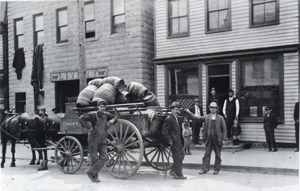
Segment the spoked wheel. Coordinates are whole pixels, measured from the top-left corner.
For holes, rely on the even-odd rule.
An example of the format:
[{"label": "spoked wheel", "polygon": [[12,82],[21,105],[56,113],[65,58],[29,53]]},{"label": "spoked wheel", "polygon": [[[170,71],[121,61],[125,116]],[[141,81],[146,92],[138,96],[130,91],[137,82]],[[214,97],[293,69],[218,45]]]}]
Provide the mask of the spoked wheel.
[{"label": "spoked wheel", "polygon": [[107,140],[108,160],[105,165],[106,168],[110,175],[111,175],[115,178],[126,179],[130,177],[136,173],[142,162],[143,154],[144,149],[143,148],[142,136],[141,136],[139,131],[135,125],[128,121],[123,119],[118,119],[116,125],[111,126],[108,132]]},{"label": "spoked wheel", "polygon": [[73,174],[77,172],[80,168],[83,162],[83,151],[82,147],[80,143],[75,137],[70,136],[66,136],[62,138],[58,141],[58,142],[55,149],[55,161],[57,165],[61,171],[67,174]]},{"label": "spoked wheel", "polygon": [[149,147],[145,148],[144,155],[145,158],[148,163],[155,169],[161,171],[165,171],[171,169],[171,165],[173,162],[173,156],[170,148],[171,147],[164,144],[158,143],[153,142],[151,143],[152,140],[146,140],[150,142]]}]

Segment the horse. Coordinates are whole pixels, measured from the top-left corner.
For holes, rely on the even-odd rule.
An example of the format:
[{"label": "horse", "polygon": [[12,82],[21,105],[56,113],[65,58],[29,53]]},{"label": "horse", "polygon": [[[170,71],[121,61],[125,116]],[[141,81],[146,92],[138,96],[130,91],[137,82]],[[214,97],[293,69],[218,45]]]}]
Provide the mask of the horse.
[{"label": "horse", "polygon": [[[30,144],[33,149],[37,148],[46,148],[46,140],[44,127],[43,120],[38,115],[34,113],[30,113],[26,112],[21,114],[12,113],[8,112],[4,112],[2,117],[0,126],[1,128],[2,155],[1,168],[4,168],[6,151],[7,141],[10,140],[12,144],[11,146],[12,158],[11,167],[15,167],[15,146],[16,140],[21,140],[28,139]],[[47,164],[47,150],[45,149],[43,151],[44,155],[44,159],[41,164],[40,168],[37,170],[44,170],[48,169]],[[33,157],[30,164],[35,164],[36,157],[35,156],[34,150],[32,150]],[[39,159],[42,159],[42,151],[38,150],[40,156]]]}]

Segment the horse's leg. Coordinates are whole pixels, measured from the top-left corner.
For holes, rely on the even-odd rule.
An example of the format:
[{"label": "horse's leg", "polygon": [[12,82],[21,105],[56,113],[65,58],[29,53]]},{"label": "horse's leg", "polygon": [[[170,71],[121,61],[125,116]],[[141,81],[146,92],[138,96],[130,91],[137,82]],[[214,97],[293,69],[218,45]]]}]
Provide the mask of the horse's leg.
[{"label": "horse's leg", "polygon": [[43,155],[41,150],[38,150],[38,152],[39,158],[37,163],[35,164],[39,165],[40,165],[40,164],[43,159]]},{"label": "horse's leg", "polygon": [[6,155],[7,138],[7,136],[3,131],[1,134],[2,151],[2,155],[1,168],[4,168],[5,161]]},{"label": "horse's leg", "polygon": [[15,160],[15,154],[16,140],[15,139],[11,139],[12,146],[11,144],[12,161],[10,167],[16,167]]},{"label": "horse's leg", "polygon": [[32,160],[30,161],[29,165],[35,165],[36,157],[35,150],[33,150],[34,148],[33,140],[31,138],[27,139],[29,140],[31,147],[32,156]]}]

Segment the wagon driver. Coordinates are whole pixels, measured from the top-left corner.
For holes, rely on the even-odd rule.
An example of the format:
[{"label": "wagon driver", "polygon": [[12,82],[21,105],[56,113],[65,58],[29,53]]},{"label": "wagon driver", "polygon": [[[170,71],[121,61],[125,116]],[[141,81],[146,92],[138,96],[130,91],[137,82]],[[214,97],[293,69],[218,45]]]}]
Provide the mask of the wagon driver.
[{"label": "wagon driver", "polygon": [[[85,129],[86,127],[89,131],[88,136],[88,147],[90,159],[91,161],[90,166],[86,173],[92,182],[101,182],[98,178],[98,173],[102,167],[103,167],[107,160],[107,154],[106,139],[107,131],[109,127],[117,122],[117,118],[116,116],[105,111],[107,104],[105,101],[98,101],[97,103],[98,111],[88,112],[90,113],[85,114],[80,117],[80,122]],[[97,156],[98,154],[99,152],[99,156]]]}]

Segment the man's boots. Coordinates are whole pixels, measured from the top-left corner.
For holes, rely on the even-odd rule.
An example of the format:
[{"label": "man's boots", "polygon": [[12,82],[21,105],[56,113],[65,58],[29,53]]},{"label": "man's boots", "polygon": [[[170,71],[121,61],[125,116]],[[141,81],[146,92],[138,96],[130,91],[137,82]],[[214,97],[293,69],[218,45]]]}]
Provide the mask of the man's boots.
[{"label": "man's boots", "polygon": [[86,173],[92,182],[100,182],[100,180],[98,178],[98,173],[105,163],[106,160],[97,160],[86,172]]}]

